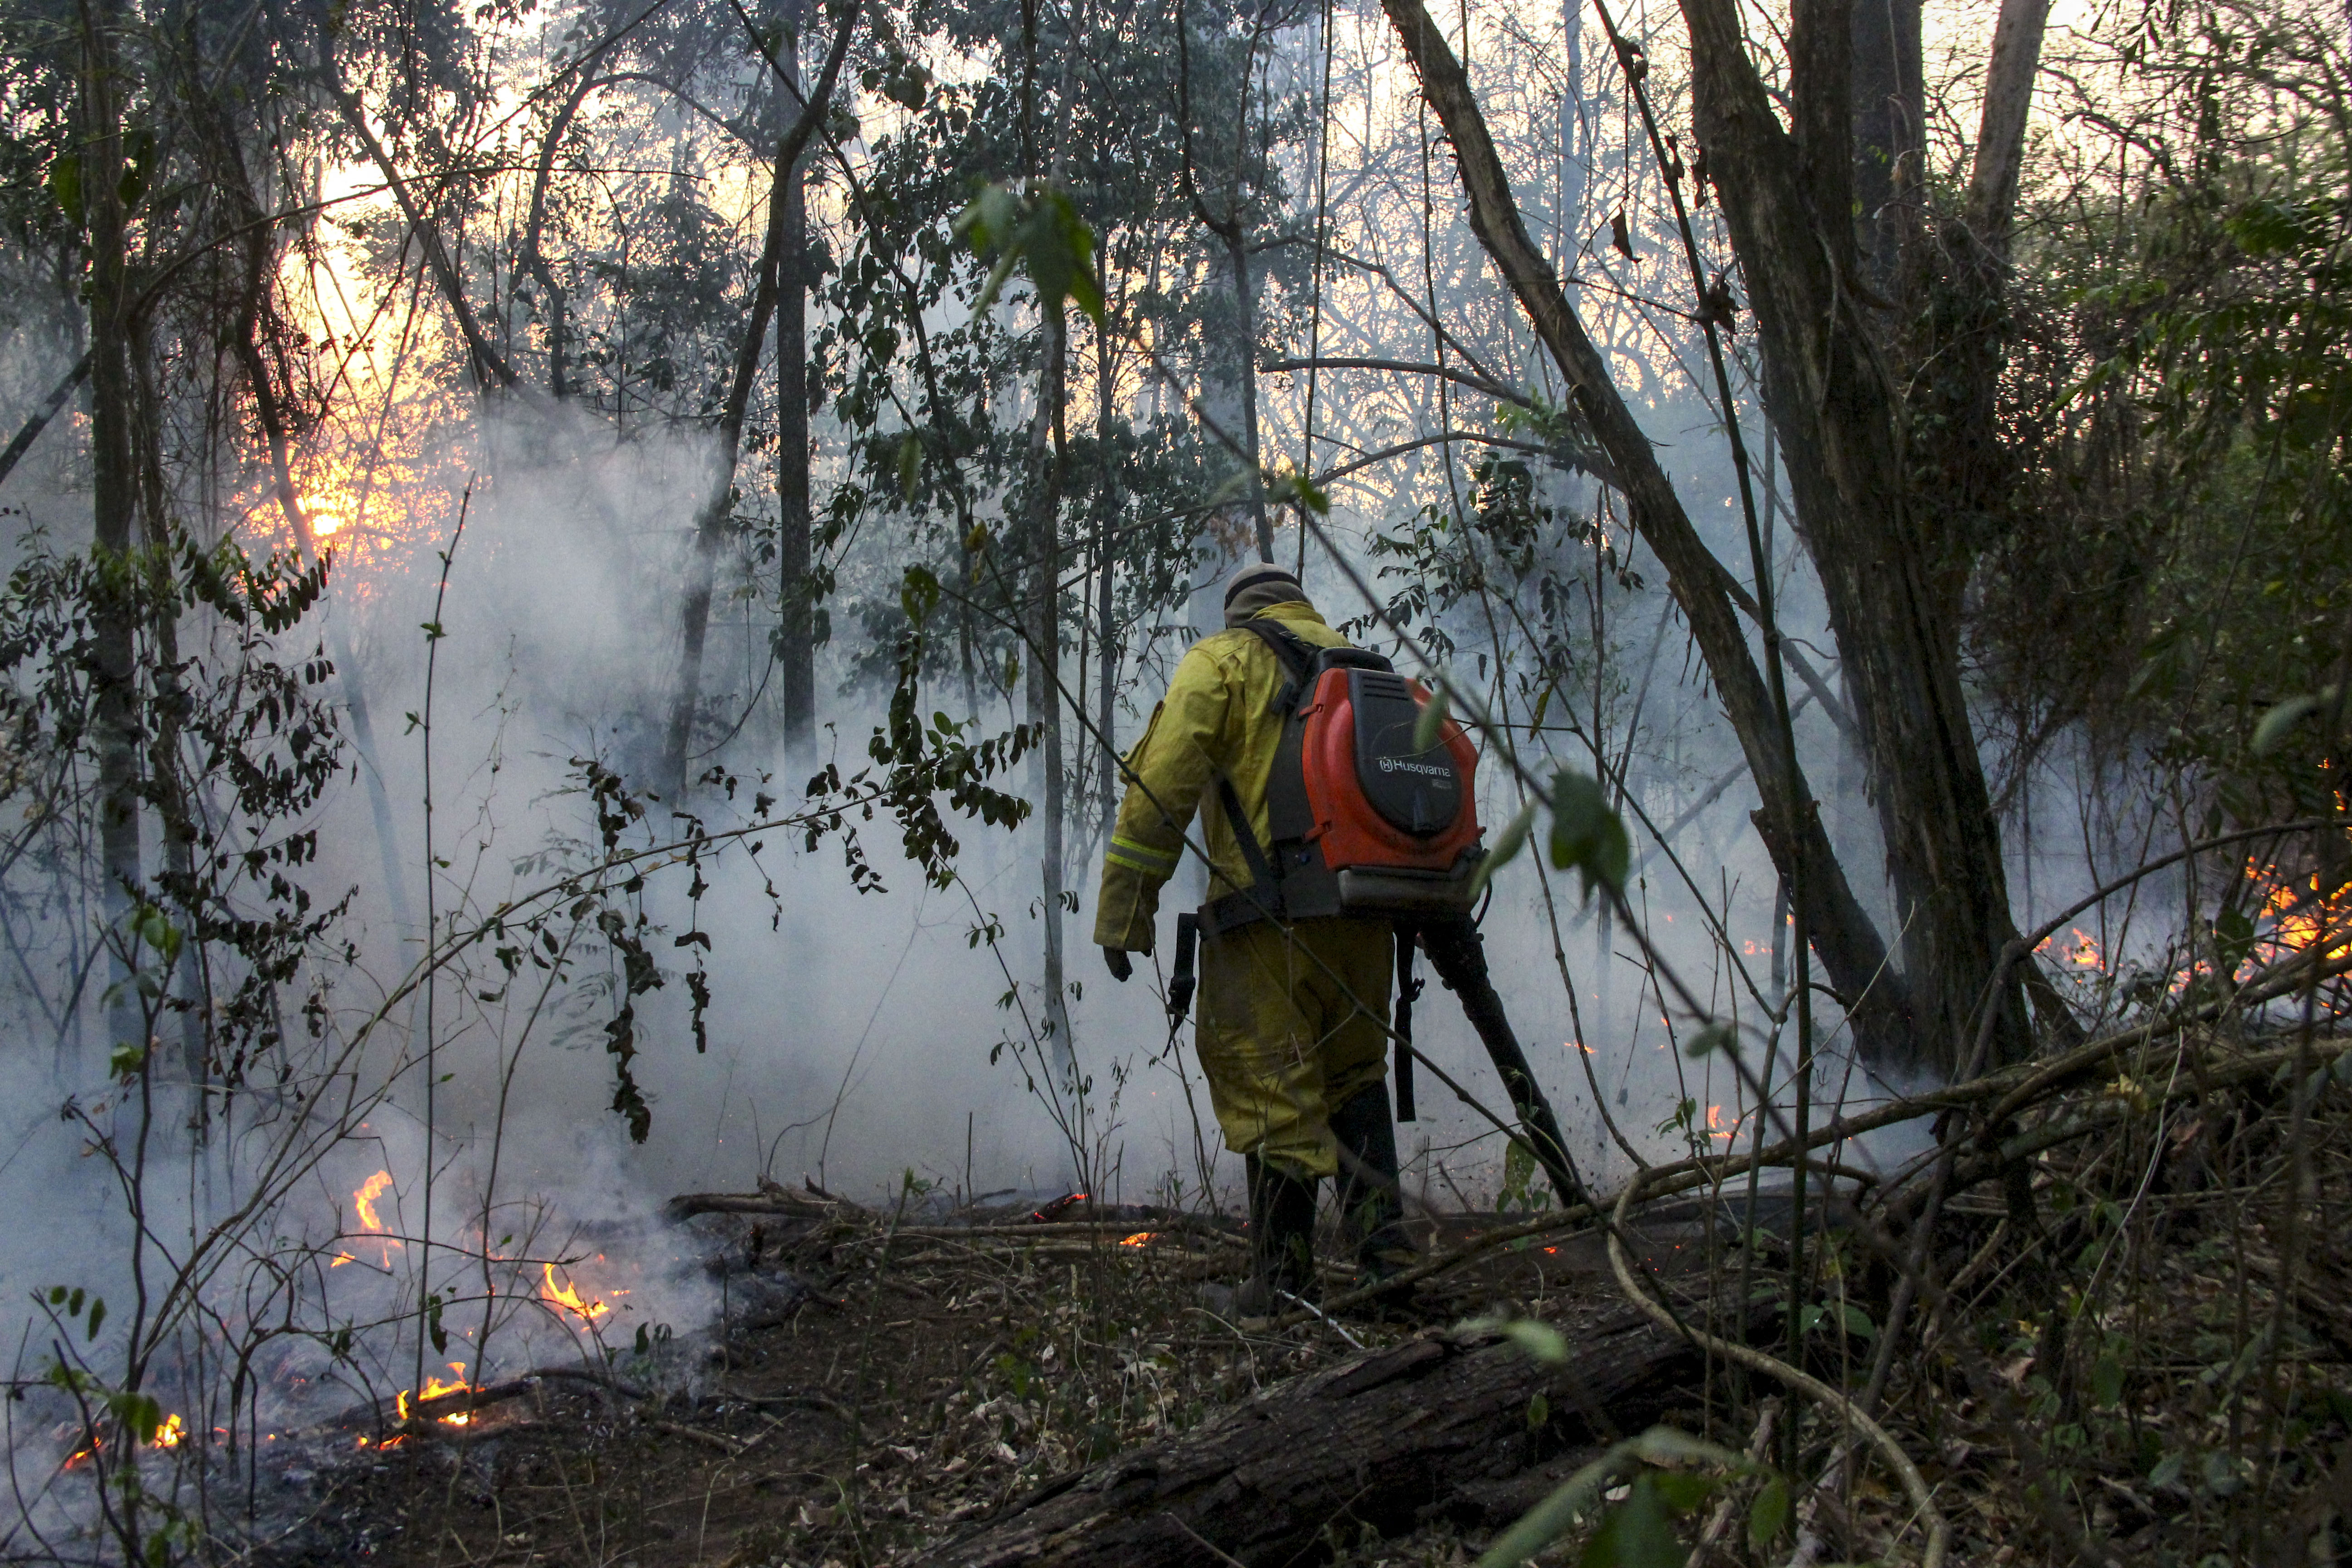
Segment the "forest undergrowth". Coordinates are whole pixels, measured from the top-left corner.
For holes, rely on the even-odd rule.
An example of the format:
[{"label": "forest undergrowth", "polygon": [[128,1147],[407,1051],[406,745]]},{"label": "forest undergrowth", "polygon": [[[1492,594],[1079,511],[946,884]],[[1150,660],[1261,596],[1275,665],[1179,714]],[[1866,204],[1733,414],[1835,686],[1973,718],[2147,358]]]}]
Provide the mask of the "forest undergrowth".
[{"label": "forest undergrowth", "polygon": [[[1793,1258],[1785,1189],[1767,1182],[1743,1233],[1748,1158],[1700,1158],[1653,1170],[1613,1224],[1576,1209],[1464,1213],[1451,1194],[1412,1202],[1429,1251],[1410,1291],[1363,1301],[1327,1235],[1324,1311],[1241,1326],[1207,1312],[1197,1287],[1239,1269],[1246,1248],[1234,1221],[1158,1209],[1006,1211],[919,1190],[883,1211],[803,1191],[684,1198],[689,1226],[721,1277],[790,1279],[784,1309],[734,1320],[688,1353],[707,1363],[662,1398],[630,1385],[627,1354],[588,1364],[609,1382],[554,1377],[469,1396],[341,1468],[299,1476],[301,1524],[259,1556],[276,1562],[822,1564],[976,1561],[992,1528],[1106,1468],[1143,1474],[1332,1369],[1392,1358],[1416,1340],[1510,1346],[1531,1379],[1525,1432],[1495,1431],[1478,1485],[1441,1485],[1400,1531],[1371,1496],[1335,1509],[1311,1538],[1197,1540],[1199,1563],[1502,1563],[1689,1562],[2300,1563],[2337,1561],[2352,1538],[2352,1046],[2309,978],[2347,967],[2343,952],[2300,963],[2304,1021],[2282,1029],[2234,1004],[2204,1007],[2206,1019],[2115,1034],[1821,1129],[1810,1140],[1829,1209]],[[1674,1365],[1611,1411],[1545,1395],[1548,1361],[1575,1372],[1583,1334],[1622,1317],[1634,1287],[1708,1341],[1732,1328],[1744,1292],[1748,1342],[1779,1360],[1793,1344],[1813,1385],[1793,1390],[1712,1353]],[[1868,1173],[1847,1137],[1907,1114],[1935,1116],[1940,1140],[1908,1166]],[[1044,1561],[1122,1561],[1076,1529]],[[1327,1441],[1339,1452],[1381,1437],[1333,1420]],[[1928,1491],[1925,1515],[1889,1456],[1897,1448]],[[1761,1165],[1790,1163],[1785,1142],[1760,1152]]]}]

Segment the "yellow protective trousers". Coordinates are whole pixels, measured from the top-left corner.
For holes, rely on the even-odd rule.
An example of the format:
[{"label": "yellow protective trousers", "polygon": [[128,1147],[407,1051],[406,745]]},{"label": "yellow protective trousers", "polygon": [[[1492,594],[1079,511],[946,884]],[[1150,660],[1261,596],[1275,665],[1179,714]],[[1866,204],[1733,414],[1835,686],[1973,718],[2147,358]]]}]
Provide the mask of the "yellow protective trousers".
[{"label": "yellow protective trousers", "polygon": [[1329,1127],[1330,1111],[1385,1077],[1387,1043],[1384,1028],[1394,961],[1394,927],[1383,921],[1328,919],[1297,921],[1287,929],[1262,921],[1220,935],[1202,931],[1196,1046],[1226,1147],[1237,1154],[1253,1154],[1294,1177],[1326,1177],[1338,1173],[1337,1147]]}]

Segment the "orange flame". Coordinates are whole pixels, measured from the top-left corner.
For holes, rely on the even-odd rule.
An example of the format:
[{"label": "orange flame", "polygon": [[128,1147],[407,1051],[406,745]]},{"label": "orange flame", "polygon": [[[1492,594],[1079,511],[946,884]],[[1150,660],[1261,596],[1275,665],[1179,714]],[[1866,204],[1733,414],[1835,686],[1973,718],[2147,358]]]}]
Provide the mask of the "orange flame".
[{"label": "orange flame", "polygon": [[1122,1239],[1119,1246],[1139,1247],[1152,1240],[1155,1233],[1147,1231],[1133,1234]]},{"label": "orange flame", "polygon": [[589,1323],[609,1312],[610,1306],[603,1300],[585,1298],[575,1285],[559,1286],[554,1278],[555,1264],[549,1262],[544,1268],[543,1299],[562,1310],[574,1314],[584,1323]]},{"label": "orange flame", "polygon": [[1734,1116],[1727,1121],[1720,1104],[1712,1104],[1707,1107],[1706,1122],[1709,1137],[1722,1140],[1727,1143],[1736,1137],[1743,1117]]},{"label": "orange flame", "polygon": [[382,1233],[384,1227],[373,1206],[374,1200],[381,1196],[393,1184],[388,1171],[380,1171],[370,1177],[353,1195],[355,1208],[363,1230],[373,1233]]},{"label": "orange flame", "polygon": [[[444,1380],[436,1376],[428,1378],[419,1403],[453,1394],[467,1392],[470,1386],[465,1379],[465,1363],[460,1361],[446,1363],[456,1375],[454,1380]],[[412,1397],[410,1391],[403,1391],[397,1395],[396,1405],[400,1420],[404,1423],[409,1419]],[[455,1426],[468,1426],[472,1419],[471,1412],[460,1412],[438,1417],[441,1424]]]},{"label": "orange flame", "polygon": [[2063,942],[2056,937],[2045,938],[2037,951],[2051,953],[2062,963],[2090,973],[2104,973],[2107,962],[2096,939],[2076,927],[2069,927],[2070,942]]},{"label": "orange flame", "polygon": [[[2264,898],[2262,914],[2271,921],[2270,940],[2282,956],[2304,952],[2326,943],[2326,958],[2336,961],[2352,953],[2352,934],[2346,930],[2346,894],[2340,892],[2333,898],[2321,894],[2317,876],[2298,880],[2281,879]],[[2250,877],[2271,874],[2270,867],[2256,874],[2250,866]]]},{"label": "orange flame", "polygon": [[[378,1238],[382,1252],[382,1263],[388,1268],[390,1252],[403,1245],[401,1241],[385,1234],[385,1226],[375,1207],[376,1202],[392,1187],[393,1180],[387,1170],[372,1174],[352,1194],[353,1206],[362,1231]],[[330,1264],[330,1268],[338,1268],[354,1260],[352,1253],[340,1251]]]},{"label": "orange flame", "polygon": [[176,1448],[184,1439],[186,1428],[183,1416],[173,1413],[156,1428],[152,1440],[152,1446],[159,1448]]}]

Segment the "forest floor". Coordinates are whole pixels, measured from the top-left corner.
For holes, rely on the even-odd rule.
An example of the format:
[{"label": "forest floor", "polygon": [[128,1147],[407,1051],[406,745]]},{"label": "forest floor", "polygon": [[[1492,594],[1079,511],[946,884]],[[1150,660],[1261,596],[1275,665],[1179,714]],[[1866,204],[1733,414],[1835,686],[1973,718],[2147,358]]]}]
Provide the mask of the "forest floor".
[{"label": "forest floor", "polygon": [[[1256,1332],[1214,1317],[1199,1300],[1202,1282],[1235,1279],[1246,1260],[1238,1235],[1200,1220],[1159,1224],[1130,1213],[1107,1223],[899,1224],[874,1214],[828,1218],[703,1214],[689,1222],[739,1295],[751,1301],[723,1335],[698,1336],[686,1352],[706,1363],[673,1394],[549,1377],[520,1394],[315,1474],[302,1525],[264,1558],[282,1565],[364,1560],[416,1568],[713,1564],[738,1568],[913,1562],[1037,1488],[1132,1447],[1189,1429],[1283,1379],[1468,1318],[1565,1316],[1619,1298],[1592,1237],[1506,1246],[1419,1286],[1405,1304]],[[1409,1538],[1333,1545],[1349,1564],[1463,1563],[1475,1558],[1484,1532],[1439,1522]],[[1500,1215],[1424,1218],[1424,1238],[1449,1248],[1504,1222]],[[1326,1290],[1345,1289],[1350,1272],[1327,1264]]]},{"label": "forest floor", "polygon": [[[966,1562],[1026,1562],[978,1548],[1098,1495],[1070,1481],[1107,1458],[1209,1442],[1236,1429],[1316,1433],[1349,1448],[1420,1430],[1413,1383],[1382,1423],[1322,1419],[1315,1388],[1354,1389],[1377,1369],[1522,1352],[1494,1323],[1530,1317],[1559,1326],[1572,1384],[1606,1360],[1608,1315],[1631,1316],[1591,1222],[1542,1231],[1519,1215],[1423,1215],[1425,1244],[1450,1265],[1420,1280],[1402,1309],[1250,1331],[1206,1311],[1198,1287],[1243,1271],[1242,1238],[1217,1220],[1126,1212],[886,1214],[782,1191],[689,1201],[708,1210],[680,1222],[727,1294],[725,1325],[598,1368],[550,1369],[477,1409],[428,1405],[406,1435],[289,1484],[278,1544],[247,1555],[258,1568],[374,1561],[411,1567],[875,1568],[954,1552]],[[1994,1146],[1956,1121],[1953,1150],[1969,1154],[1931,1230],[1934,1300],[1900,1331],[1877,1409],[1949,1528],[1951,1563],[2193,1564],[2352,1563],[2352,1035],[2122,1034],[1938,1095],[1993,1106],[2010,1137]],[[1880,1464],[1843,1465],[1854,1431],[1819,1394],[1796,1405],[1798,1465],[1765,1443],[1769,1387],[1698,1371],[1696,1355],[1560,1453],[1527,1459],[1528,1431],[1562,1423],[1559,1397],[1487,1405],[1454,1434],[1447,1507],[1391,1509],[1385,1539],[1356,1521],[1368,1495],[1344,1473],[1327,1521],[1319,1504],[1252,1562],[1314,1558],[1352,1568],[1465,1565],[1605,1437],[1660,1422],[1768,1459],[1724,1482],[1723,1507],[1785,1485],[1799,1505],[1751,1546],[1735,1525],[1711,1560],[1785,1563],[1796,1531],[1803,1561],[1916,1561],[1924,1521]],[[1764,1234],[1749,1277],[1727,1226],[1682,1198],[1638,1211],[1629,1235],[1637,1265],[1718,1303],[1748,1289],[1754,1343],[1776,1344],[1786,1246]],[[1895,1279],[1854,1231],[1830,1230],[1812,1249],[1803,1356],[1815,1375],[1848,1391],[1866,1384]],[[1209,1545],[1160,1561],[1234,1562]],[[1873,1203],[1899,1212],[1899,1180]],[[1577,1539],[1540,1561],[1576,1561]],[[1330,1266],[1327,1300],[1350,1282]]]}]

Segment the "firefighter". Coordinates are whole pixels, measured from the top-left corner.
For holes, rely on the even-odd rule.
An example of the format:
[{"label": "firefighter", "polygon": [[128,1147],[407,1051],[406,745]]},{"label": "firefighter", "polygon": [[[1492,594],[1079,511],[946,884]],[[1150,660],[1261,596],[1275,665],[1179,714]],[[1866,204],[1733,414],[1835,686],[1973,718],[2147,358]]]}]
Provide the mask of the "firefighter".
[{"label": "firefighter", "polygon": [[[1339,1211],[1367,1277],[1382,1279],[1412,1261],[1413,1249],[1402,1224],[1394,1132],[1386,1079],[1387,1014],[1397,937],[1391,921],[1329,917],[1289,921],[1260,919],[1221,932],[1202,920],[1196,1046],[1224,1143],[1244,1160],[1250,1211],[1251,1273],[1229,1304],[1253,1317],[1281,1310],[1284,1297],[1312,1299],[1315,1281],[1310,1247],[1320,1182],[1333,1178]],[[1276,704],[1287,674],[1265,638],[1239,627],[1261,616],[1314,647],[1347,646],[1310,604],[1295,574],[1270,563],[1251,563],[1233,575],[1223,595],[1225,629],[1200,640],[1181,658],[1167,692],[1124,765],[1129,783],[1105,858],[1095,936],[1115,980],[1129,978],[1132,953],[1151,953],[1160,889],[1176,870],[1196,810],[1210,864],[1210,904],[1254,885],[1250,864],[1269,842],[1266,789],[1284,721]],[[1254,838],[1244,847],[1226,805],[1237,805]]]}]

